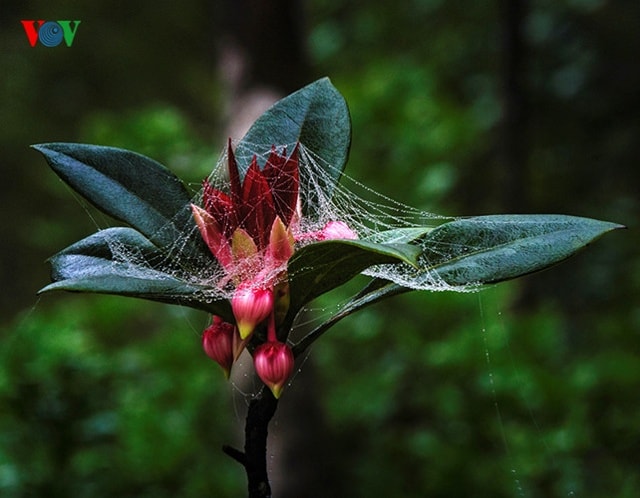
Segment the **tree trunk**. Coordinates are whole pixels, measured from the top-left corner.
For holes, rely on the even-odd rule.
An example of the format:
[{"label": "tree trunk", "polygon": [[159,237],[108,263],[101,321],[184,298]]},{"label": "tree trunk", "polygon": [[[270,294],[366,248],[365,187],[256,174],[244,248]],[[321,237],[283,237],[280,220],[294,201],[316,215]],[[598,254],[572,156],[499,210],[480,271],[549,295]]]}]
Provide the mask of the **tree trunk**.
[{"label": "tree trunk", "polygon": [[526,64],[527,54],[524,38],[524,29],[528,6],[527,0],[502,0],[501,7],[503,32],[501,45],[503,54],[502,73],[503,101],[503,116],[500,146],[500,158],[503,174],[502,205],[507,212],[527,212],[529,203],[527,186],[529,177],[528,170],[528,139],[529,109],[526,84]]}]

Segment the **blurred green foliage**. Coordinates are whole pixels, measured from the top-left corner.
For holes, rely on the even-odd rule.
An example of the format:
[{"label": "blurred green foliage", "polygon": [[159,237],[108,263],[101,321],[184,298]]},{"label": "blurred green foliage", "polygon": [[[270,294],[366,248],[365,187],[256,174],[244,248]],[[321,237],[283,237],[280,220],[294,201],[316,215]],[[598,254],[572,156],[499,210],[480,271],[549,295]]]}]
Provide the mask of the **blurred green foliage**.
[{"label": "blurred green foliage", "polygon": [[66,497],[71,496],[237,496],[244,487],[241,469],[219,451],[222,435],[234,441],[230,387],[219,381],[220,373],[199,350],[197,338],[204,318],[140,301],[105,297],[77,298],[50,307],[42,306],[20,318],[11,332],[3,330],[4,339],[0,348],[0,401],[4,408],[0,417],[0,492],[7,497],[30,496]]},{"label": "blurred green foliage", "polygon": [[[199,334],[207,319],[192,312],[134,300],[74,295],[46,296],[26,315],[35,291],[48,282],[43,259],[82,236],[114,223],[77,203],[28,144],[49,141],[84,141],[131,148],[161,161],[196,186],[217,159],[226,137],[220,137],[227,94],[215,73],[215,34],[222,24],[222,2],[186,1],[100,4],[32,2],[29,10],[17,2],[2,3],[0,65],[7,76],[0,83],[3,212],[2,273],[4,326],[0,348],[0,495],[9,497],[46,496],[240,496],[245,484],[241,468],[218,450],[223,443],[237,444],[240,423],[231,404],[232,390],[199,349]],[[316,395],[323,426],[308,426],[303,412],[294,419],[310,437],[317,428],[328,458],[337,462],[322,480],[322,489],[307,489],[304,496],[528,496],[633,497],[640,486],[640,361],[640,263],[637,231],[616,234],[556,269],[476,294],[415,293],[393,299],[345,320],[315,345],[310,356],[316,380],[297,379],[282,399],[283,406],[305,389]],[[316,76],[329,75],[350,104],[354,127],[353,147],[347,173],[374,189],[411,205],[446,215],[502,213],[504,167],[496,157],[502,116],[500,3],[412,0],[403,8],[388,0],[378,2],[313,0],[307,4],[308,53]],[[528,95],[532,106],[528,130],[527,210],[588,216],[638,226],[640,68],[637,64],[639,4],[630,1],[531,1],[526,26]],[[18,20],[40,15],[83,19],[72,49],[29,48]],[[319,448],[311,446],[297,464],[315,467]],[[330,310],[348,294],[336,292],[318,305]],[[287,438],[283,420],[276,419],[279,442]]]}]

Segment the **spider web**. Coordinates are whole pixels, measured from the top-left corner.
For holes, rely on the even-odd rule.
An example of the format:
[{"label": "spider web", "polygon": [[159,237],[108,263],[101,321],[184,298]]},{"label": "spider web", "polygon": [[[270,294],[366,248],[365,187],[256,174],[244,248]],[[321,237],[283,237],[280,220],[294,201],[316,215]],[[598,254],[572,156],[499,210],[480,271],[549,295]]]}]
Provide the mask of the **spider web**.
[{"label": "spider web", "polygon": [[[301,143],[297,144],[299,153],[300,193],[308,205],[294,232],[300,237],[297,248],[313,242],[312,237],[305,240],[304,234],[318,232],[331,221],[344,222],[361,240],[383,243],[394,243],[393,229],[415,229],[418,234],[426,227],[435,227],[452,218],[417,209],[379,193],[334,167]],[[192,223],[184,224],[181,214],[172,221],[181,233],[179,238],[163,255],[152,251],[148,252],[115,237],[108,240],[113,265],[132,277],[146,278],[157,272],[203,287],[200,298],[209,302],[221,299],[231,299],[234,290],[233,279],[225,269],[211,260],[204,266],[203,261],[190,259],[193,244],[202,243],[200,231]],[[402,263],[370,267],[362,273],[367,276],[382,279],[416,290],[469,292],[478,290],[478,285],[450,286],[435,271],[419,270]],[[249,359],[240,357],[241,368],[234,367],[233,392],[247,405],[260,386],[252,372]],[[208,180],[215,189],[228,192],[227,155],[226,148],[219,156]],[[313,311],[297,321],[293,327],[302,329],[322,321],[344,305],[347,301],[334,303],[330,308],[304,308]],[[469,246],[430,246],[428,252],[439,260],[452,259],[473,248]],[[256,274],[262,269],[263,260],[260,254],[248,260],[235,277],[242,278],[243,274]],[[249,148],[262,167],[271,153],[272,144],[252,144]],[[494,389],[493,395],[504,445],[509,445]],[[279,153],[287,155],[297,146],[293,143],[275,146]],[[490,379],[493,384],[493,368],[486,342],[484,346]],[[194,193],[192,203],[203,206],[203,188]],[[518,497],[525,492],[518,476],[513,476]],[[520,466],[507,447],[508,458],[515,472]],[[287,384],[292,384],[305,365],[302,361]],[[286,267],[272,269],[265,278],[274,278]],[[253,157],[237,155],[240,164],[248,164]],[[427,268],[429,261],[422,261]]]},{"label": "spider web", "polygon": [[[296,239],[296,250],[317,240],[313,235],[319,233],[330,222],[343,222],[360,240],[388,244],[407,242],[405,235],[415,229],[416,239],[411,243],[421,245],[419,235],[451,218],[413,208],[375,191],[329,164],[302,143],[275,146],[279,154],[288,155],[298,146],[300,183],[299,187],[302,216],[290,226]],[[201,253],[194,255],[193,247],[203,245],[202,236],[192,221],[190,212],[180,212],[164,230],[177,230],[180,235],[174,243],[162,252],[141,249],[127,240],[106,237],[114,267],[121,274],[136,278],[174,279],[194,285],[199,289],[196,298],[208,302],[232,298],[237,282],[259,278],[272,282],[282,278],[287,263],[278,268],[265,269],[264,254],[259,253],[246,259],[237,267],[225,269],[212,258],[204,260]],[[380,278],[410,289],[435,291],[452,290],[460,292],[477,290],[476,285],[450,286],[435,271],[424,269],[430,267],[429,257],[440,261],[451,259],[470,248],[461,247],[437,246],[430,244],[429,251],[423,251],[421,270],[404,263],[378,265],[366,269],[363,274],[373,278]],[[227,167],[228,156],[226,150],[221,153],[207,180],[213,188],[225,192],[230,191]],[[238,164],[249,164],[254,154],[262,168],[271,153],[273,144],[250,144],[251,157],[237,156]],[[201,188],[192,197],[193,204],[203,206],[205,189]],[[167,297],[173,297],[168,287]],[[256,198],[256,205],[262,200]]]}]

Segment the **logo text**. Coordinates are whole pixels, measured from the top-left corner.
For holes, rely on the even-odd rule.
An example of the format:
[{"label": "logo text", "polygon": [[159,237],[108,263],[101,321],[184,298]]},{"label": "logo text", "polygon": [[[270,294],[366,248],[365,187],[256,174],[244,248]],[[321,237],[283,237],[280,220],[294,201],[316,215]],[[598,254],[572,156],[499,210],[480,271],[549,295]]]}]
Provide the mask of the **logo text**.
[{"label": "logo text", "polygon": [[46,47],[53,47],[57,46],[64,41],[67,46],[71,47],[81,20],[61,20],[55,21],[33,20],[21,20],[24,29],[29,43],[34,48],[37,42]]}]

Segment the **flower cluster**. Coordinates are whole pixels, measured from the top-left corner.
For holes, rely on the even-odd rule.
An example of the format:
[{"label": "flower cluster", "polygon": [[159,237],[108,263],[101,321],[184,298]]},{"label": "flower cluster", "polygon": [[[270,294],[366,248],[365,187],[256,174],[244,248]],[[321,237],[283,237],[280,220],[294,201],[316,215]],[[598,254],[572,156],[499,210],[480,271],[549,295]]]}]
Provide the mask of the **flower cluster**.
[{"label": "flower cluster", "polygon": [[260,168],[255,155],[242,180],[234,154],[229,141],[228,152],[229,193],[218,190],[205,179],[202,206],[191,204],[193,216],[204,241],[226,274],[219,285],[233,287],[231,305],[236,325],[225,322],[219,317],[214,317],[212,324],[203,334],[203,346],[207,354],[220,364],[228,378],[231,367],[250,339],[256,327],[263,323],[267,324],[267,341],[254,349],[254,364],[258,375],[277,397],[291,374],[294,362],[293,354],[288,346],[278,340],[276,330],[288,311],[289,296],[287,262],[294,252],[297,243],[335,239],[353,239],[358,237],[344,222],[337,220],[327,222],[321,230],[304,232],[300,230],[302,214],[300,209],[298,147],[287,157],[286,152],[280,153],[273,147],[264,167]]}]

